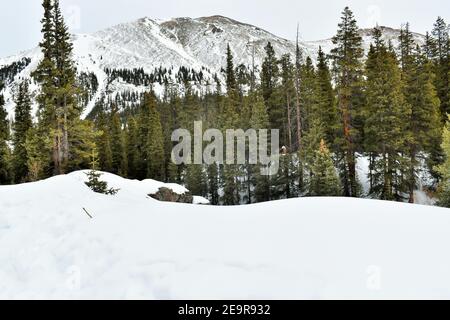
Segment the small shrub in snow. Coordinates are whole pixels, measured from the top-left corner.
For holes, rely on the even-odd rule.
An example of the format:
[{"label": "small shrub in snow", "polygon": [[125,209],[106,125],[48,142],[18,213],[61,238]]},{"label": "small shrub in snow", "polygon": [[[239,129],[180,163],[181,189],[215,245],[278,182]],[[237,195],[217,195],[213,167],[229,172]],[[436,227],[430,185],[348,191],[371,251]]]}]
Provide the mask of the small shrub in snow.
[{"label": "small shrub in snow", "polygon": [[108,186],[107,182],[99,180],[102,174],[93,170],[86,174],[88,177],[88,181],[84,183],[93,191],[97,193],[108,195],[115,195],[118,193],[119,189],[108,188]]}]

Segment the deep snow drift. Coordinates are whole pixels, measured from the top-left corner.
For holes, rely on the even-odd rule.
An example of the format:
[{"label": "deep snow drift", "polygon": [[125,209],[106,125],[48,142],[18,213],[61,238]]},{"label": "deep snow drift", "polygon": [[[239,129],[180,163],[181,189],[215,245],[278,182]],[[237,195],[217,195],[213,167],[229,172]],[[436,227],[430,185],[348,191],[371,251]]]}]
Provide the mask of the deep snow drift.
[{"label": "deep snow drift", "polygon": [[[220,207],[162,203],[145,196],[159,185],[153,181],[131,181],[107,174],[103,176],[110,186],[121,189],[117,196],[105,196],[91,192],[82,182],[87,178],[81,171],[35,183],[15,186],[0,186],[0,298],[89,298],[202,299],[235,298],[450,298],[450,258],[448,251],[450,240],[450,210],[423,206],[355,199],[331,198],[307,198],[236,207]],[[93,215],[93,220],[88,217],[83,208]]]}]

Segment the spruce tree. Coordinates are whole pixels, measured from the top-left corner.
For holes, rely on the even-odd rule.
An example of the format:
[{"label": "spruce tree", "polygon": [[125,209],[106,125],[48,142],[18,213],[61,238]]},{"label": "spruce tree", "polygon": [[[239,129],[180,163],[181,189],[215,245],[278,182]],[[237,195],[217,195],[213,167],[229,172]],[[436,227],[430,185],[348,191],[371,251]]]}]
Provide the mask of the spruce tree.
[{"label": "spruce tree", "polygon": [[145,96],[144,107],[148,109],[148,130],[145,148],[147,171],[147,178],[161,181],[165,181],[164,168],[164,144],[163,131],[159,112],[157,111],[156,100],[154,93],[147,93]]},{"label": "spruce tree", "polygon": [[311,177],[309,183],[309,196],[339,196],[341,195],[339,178],[336,170],[334,166],[330,151],[329,151],[324,140],[321,140],[319,148],[316,152],[311,169]]},{"label": "spruce tree", "polygon": [[111,145],[112,167],[112,173],[118,174],[123,176],[127,176],[127,162],[126,151],[125,147],[124,136],[122,132],[122,126],[120,114],[117,107],[113,104],[111,108],[111,126],[109,134],[111,137]]},{"label": "spruce tree", "polygon": [[441,104],[440,106],[443,123],[447,120],[447,116],[450,112],[450,43],[448,26],[440,16],[434,25],[432,33],[435,45],[435,72],[436,76],[435,81],[436,90]]},{"label": "spruce tree", "polygon": [[356,158],[357,144],[360,138],[360,134],[356,120],[361,107],[360,102],[360,95],[362,75],[362,66],[361,61],[363,54],[362,41],[357,24],[352,11],[347,6],[343,11],[341,20],[337,34],[332,39],[335,47],[331,52],[331,57],[333,61],[333,71],[337,89],[338,96],[341,126],[341,132],[339,142],[342,153],[343,163],[342,170],[344,193],[345,195],[354,197],[358,196],[358,189],[356,169]]},{"label": "spruce tree", "polygon": [[[7,119],[7,113],[4,107],[4,98],[2,94],[0,94],[0,184],[8,184],[11,182],[10,157],[10,151],[8,145],[9,135],[10,137],[9,130],[9,125]],[[2,88],[2,83],[0,83],[0,92]]]},{"label": "spruce tree", "polygon": [[209,198],[212,205],[218,205],[220,200],[219,191],[219,170],[218,166],[215,162],[214,164],[208,166],[207,171],[208,182],[207,186],[209,194]]},{"label": "spruce tree", "polygon": [[[262,64],[261,79],[261,87],[262,93],[266,106],[269,117],[270,128],[280,130],[280,139],[284,136],[283,130],[285,115],[284,109],[281,104],[282,100],[279,84],[279,79],[280,75],[279,64],[275,51],[270,41],[265,48],[266,55]],[[286,144],[285,141],[281,141],[282,144]]]},{"label": "spruce tree", "polygon": [[96,115],[94,121],[96,129],[98,133],[96,143],[98,155],[99,169],[103,171],[109,172],[113,172],[113,163],[111,146],[111,142],[109,114],[107,113],[104,98],[103,98],[97,102],[95,108],[97,110]]},{"label": "spruce tree", "polygon": [[[261,174],[261,170],[264,169],[263,165],[259,163],[259,164],[254,166],[252,170],[253,175],[254,195],[257,202],[269,201],[272,197],[271,192],[271,186],[270,184],[271,180],[270,176],[264,175]],[[257,95],[252,106],[252,113],[250,121],[250,127],[256,130],[265,129],[269,126],[269,118],[266,106],[265,107],[264,101],[261,95]],[[259,147],[261,147],[261,141],[259,141]],[[268,142],[266,146],[271,146]],[[257,152],[260,152],[259,148]]]},{"label": "spruce tree", "polygon": [[283,55],[280,61],[281,67],[281,77],[283,96],[283,104],[285,107],[285,111],[283,116],[284,122],[282,133],[283,143],[284,141],[290,153],[293,148],[293,132],[295,132],[293,125],[294,114],[293,111],[293,103],[295,94],[294,77],[294,67],[291,61],[289,53],[285,55]]},{"label": "spruce tree", "polygon": [[42,20],[42,31],[43,39],[40,44],[43,56],[37,68],[32,75],[41,87],[41,92],[38,98],[39,108],[38,114],[40,131],[50,137],[52,141],[48,156],[53,160],[53,174],[60,174],[72,169],[71,166],[79,161],[72,161],[77,153],[83,150],[71,150],[71,140],[80,140],[71,138],[72,131],[79,133],[86,124],[78,120],[81,112],[77,104],[76,96],[79,92],[75,82],[75,68],[72,60],[72,45],[70,41],[70,35],[62,17],[58,0],[43,0],[44,16]]},{"label": "spruce tree", "polygon": [[128,168],[128,177],[132,179],[137,179],[137,173],[136,171],[138,167],[139,163],[139,153],[137,141],[138,141],[138,133],[137,122],[135,117],[130,117],[127,122],[126,135],[126,149]]},{"label": "spruce tree", "polygon": [[445,154],[445,162],[441,165],[435,169],[440,172],[442,176],[442,180],[439,189],[439,195],[438,193],[439,198],[438,205],[445,207],[450,208],[450,117],[449,115],[447,124],[444,128],[443,135],[443,141],[442,148]]},{"label": "spruce tree", "polygon": [[384,200],[401,200],[407,189],[403,176],[407,169],[407,160],[404,155],[408,152],[409,132],[409,126],[407,121],[411,116],[411,109],[404,97],[403,84],[401,77],[401,71],[395,53],[389,50],[382,40],[380,30],[376,28],[374,32],[374,44],[369,53],[366,69],[367,73],[367,105],[365,111],[365,140],[366,151],[375,155],[375,160],[373,166],[373,183],[371,192]]},{"label": "spruce tree", "polygon": [[191,164],[187,166],[187,169],[185,181],[187,189],[193,194],[196,195],[206,197],[208,196],[208,183],[206,173],[202,164]]},{"label": "spruce tree", "polygon": [[431,62],[427,58],[417,46],[414,53],[411,48],[408,52],[402,49],[402,73],[404,84],[404,93],[407,101],[411,108],[411,118],[409,128],[411,135],[409,142],[409,146],[410,166],[408,175],[409,185],[409,202],[414,204],[414,191],[417,186],[417,182],[420,168],[420,163],[418,156],[425,153],[427,156],[427,163],[429,168],[433,173],[433,167],[440,163],[442,151],[440,147],[441,143],[441,131],[440,102],[434,86],[434,75]]},{"label": "spruce tree", "polygon": [[31,106],[31,100],[28,87],[28,82],[24,81],[19,85],[18,92],[15,103],[16,103],[15,110],[15,120],[13,126],[13,132],[14,132],[12,141],[13,143],[13,163],[14,183],[20,183],[26,181],[28,174],[28,156],[26,148],[26,140],[28,132],[32,127]]},{"label": "spruce tree", "polygon": [[331,81],[331,75],[326,56],[320,47],[319,49],[317,66],[316,77],[317,86],[316,87],[316,95],[317,95],[314,113],[315,114],[314,118],[318,119],[321,123],[325,125],[325,132],[326,142],[329,146],[333,146],[332,150],[335,150],[334,146],[336,133],[339,127],[338,118],[338,112],[336,106],[336,102],[335,93]]},{"label": "spruce tree", "polygon": [[227,45],[226,60],[226,86],[228,95],[234,95],[234,97],[236,97],[237,91],[237,84],[235,71],[233,57],[231,49],[229,44]]}]

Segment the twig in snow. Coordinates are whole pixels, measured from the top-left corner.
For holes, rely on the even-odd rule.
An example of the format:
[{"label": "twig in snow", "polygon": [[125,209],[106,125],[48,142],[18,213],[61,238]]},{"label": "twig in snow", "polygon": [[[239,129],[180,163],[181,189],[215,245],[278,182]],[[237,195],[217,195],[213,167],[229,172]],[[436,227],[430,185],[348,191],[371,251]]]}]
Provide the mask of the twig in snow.
[{"label": "twig in snow", "polygon": [[90,217],[91,220],[93,218],[85,208],[83,208],[84,212]]}]

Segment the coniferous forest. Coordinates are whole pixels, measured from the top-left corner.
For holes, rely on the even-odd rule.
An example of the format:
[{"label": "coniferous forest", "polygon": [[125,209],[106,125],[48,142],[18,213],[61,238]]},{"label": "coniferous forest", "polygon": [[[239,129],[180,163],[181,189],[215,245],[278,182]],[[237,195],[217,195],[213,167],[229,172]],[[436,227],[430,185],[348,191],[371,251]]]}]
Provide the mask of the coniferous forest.
[{"label": "coniferous forest", "polygon": [[[450,207],[450,47],[449,28],[443,19],[437,18],[421,47],[415,43],[408,24],[402,28],[397,45],[383,40],[382,28],[374,27],[369,52],[365,54],[357,22],[350,8],[344,8],[333,41],[334,48],[326,55],[321,49],[314,61],[297,47],[296,55],[278,55],[271,43],[265,45],[265,58],[262,65],[247,69],[236,66],[230,45],[225,53],[228,62],[223,67],[225,82],[217,79],[216,90],[200,95],[191,85],[191,80],[202,80],[203,74],[188,69],[178,70],[178,78],[183,84],[183,92],[167,85],[162,95],[156,95],[151,88],[154,82],[166,83],[168,70],[156,70],[152,75],[140,70],[107,70],[108,76],[125,78],[130,82],[149,87],[145,94],[132,93],[136,102],[131,104],[107,97],[97,101],[93,111],[85,118],[81,117],[86,102],[97,85],[95,77],[77,72],[72,56],[73,48],[58,0],[43,0],[42,40],[39,44],[43,54],[42,60],[32,75],[32,80],[40,86],[39,96],[31,97],[28,80],[21,82],[16,94],[14,121],[9,119],[0,94],[0,184],[14,184],[34,181],[82,169],[90,169],[95,162],[97,169],[132,179],[151,179],[185,185],[193,194],[206,197],[213,205],[235,205],[306,196],[332,196],[361,197],[415,203],[415,190],[423,186],[444,207]],[[276,175],[268,176],[261,175],[259,165],[248,164],[175,165],[170,158],[174,144],[171,140],[172,132],[180,127],[194,132],[194,121],[202,121],[204,128],[276,129],[280,129],[280,169]],[[0,86],[10,80],[12,74],[30,62],[25,60],[0,72]],[[367,177],[362,177],[357,167],[362,158],[368,163]],[[361,180],[369,180],[369,192],[363,190]],[[422,176],[427,176],[428,185],[421,186]],[[35,102],[38,106],[37,114],[32,114],[32,106]]]}]

